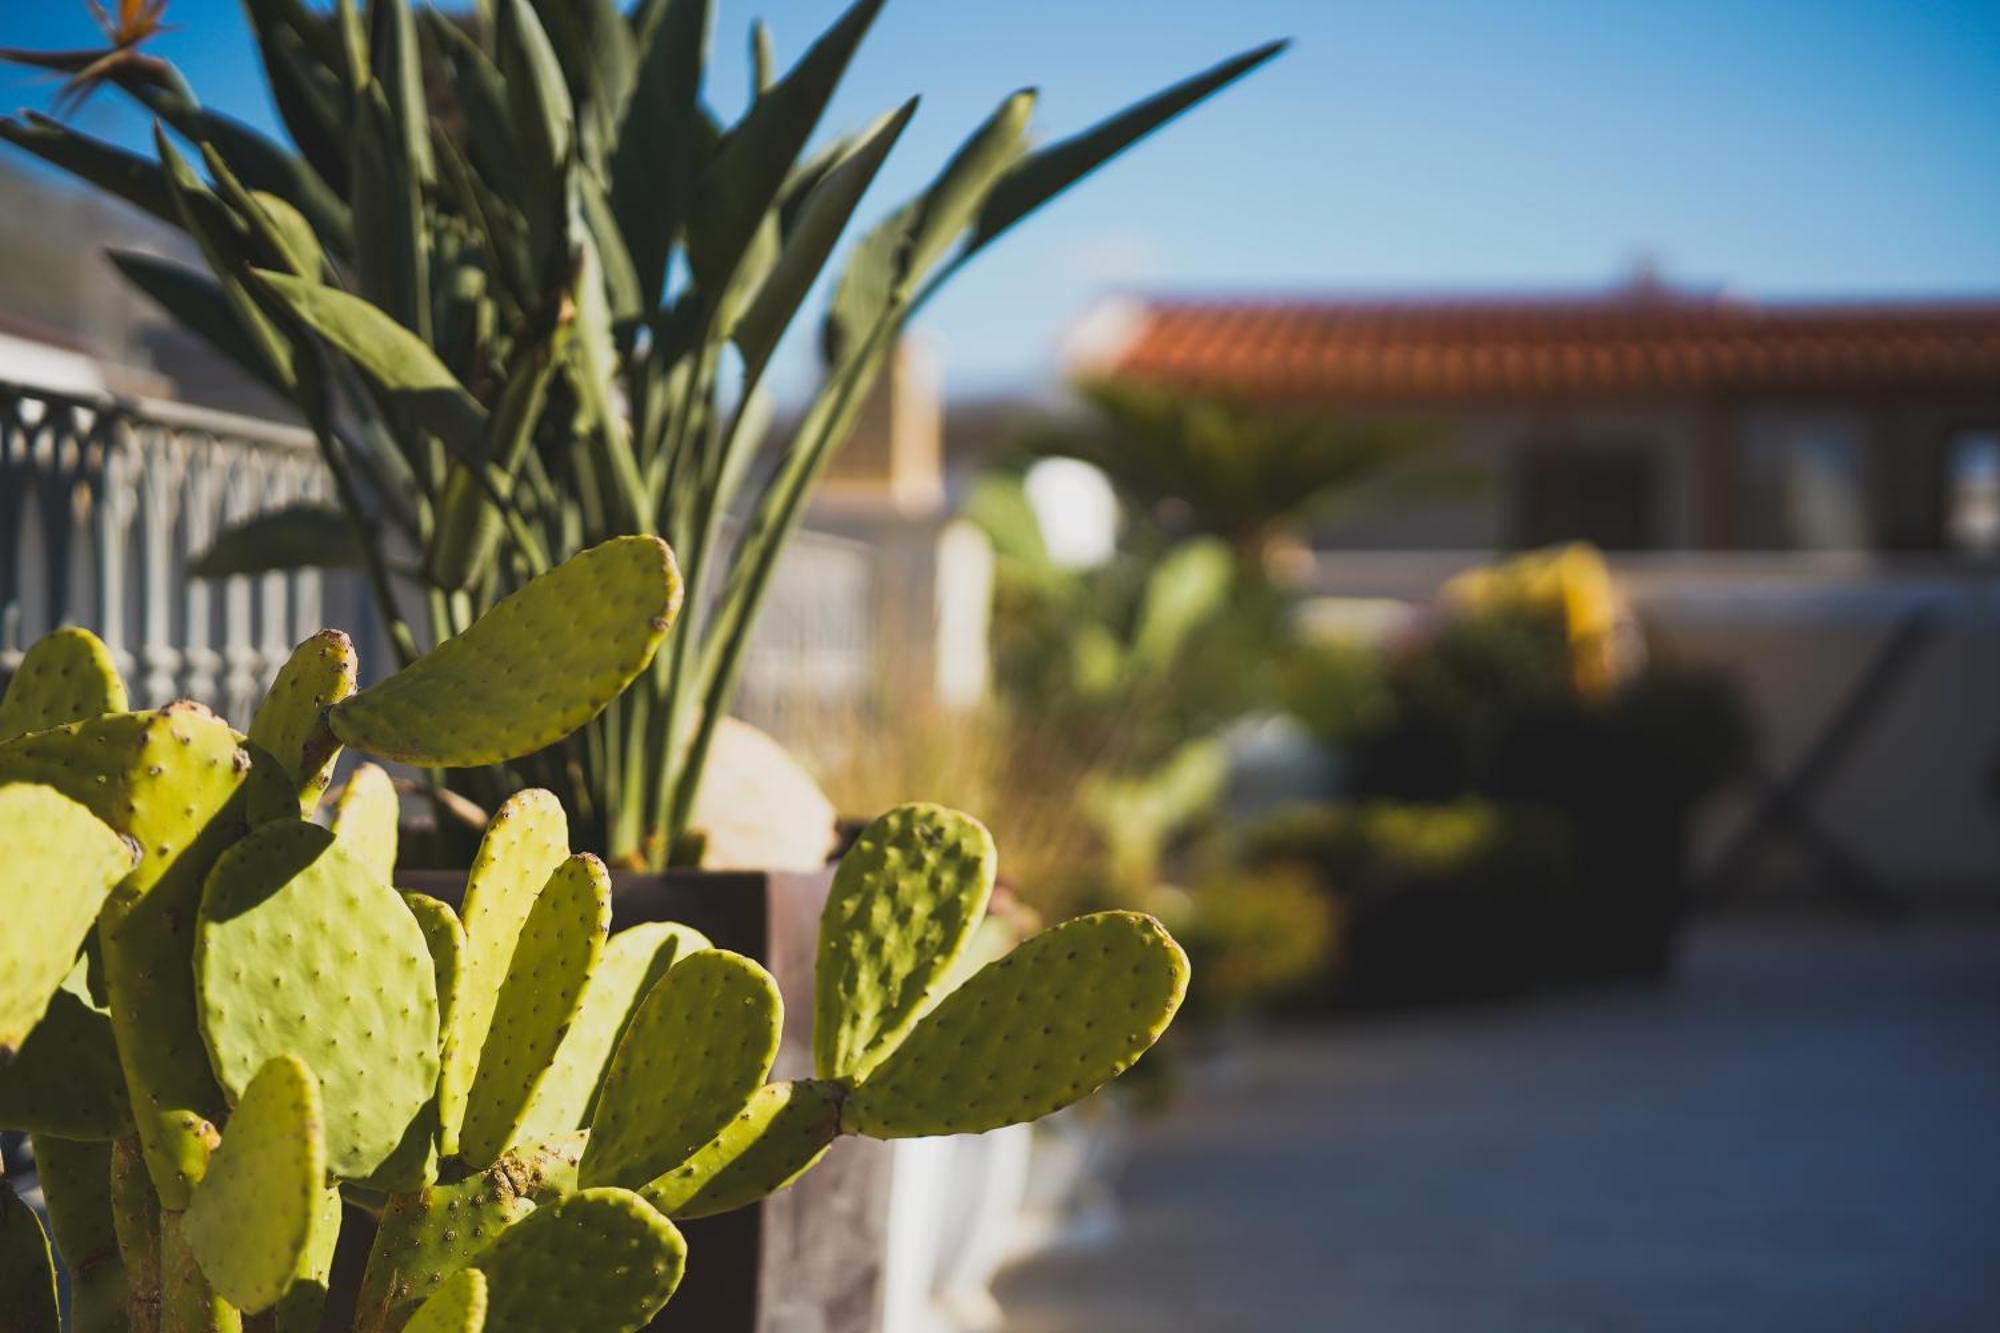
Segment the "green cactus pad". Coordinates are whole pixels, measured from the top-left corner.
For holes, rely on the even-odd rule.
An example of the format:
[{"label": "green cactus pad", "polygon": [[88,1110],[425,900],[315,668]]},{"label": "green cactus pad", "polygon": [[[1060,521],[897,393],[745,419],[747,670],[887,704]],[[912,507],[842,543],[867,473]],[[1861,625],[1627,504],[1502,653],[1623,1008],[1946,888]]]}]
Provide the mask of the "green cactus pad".
[{"label": "green cactus pad", "polygon": [[241,1333],[241,1314],[215,1291],[186,1240],[183,1212],[163,1211],[160,1224],[161,1282],[160,1333]]},{"label": "green cactus pad", "polygon": [[682,1276],[687,1256],[684,1241],[676,1228],[635,1193],[617,1188],[588,1189],[537,1211],[508,1230],[478,1261],[489,1285],[488,1333],[540,1333],[559,1328],[589,1329],[594,1333],[635,1333],[669,1301]]},{"label": "green cactus pad", "polygon": [[474,1261],[507,1228],[542,1204],[552,1203],[574,1189],[579,1149],[572,1141],[510,1152],[491,1166],[461,1179],[390,1197],[384,1209],[361,1284],[354,1333],[397,1333],[420,1305],[455,1274]]},{"label": "green cactus pad", "polygon": [[122,713],[128,708],[127,693],[107,647],[91,631],[69,626],[44,636],[27,650],[0,699],[0,741],[112,713]]},{"label": "green cactus pad", "polygon": [[476,1267],[461,1270],[437,1289],[405,1327],[405,1333],[483,1333],[488,1311],[488,1290],[486,1276]]},{"label": "green cactus pad", "polygon": [[125,1277],[113,1219],[111,1192],[111,1144],[105,1141],[77,1142],[54,1137],[37,1136],[34,1142],[36,1167],[49,1216],[49,1229],[71,1284],[71,1323],[74,1333],[125,1333],[127,1326]]},{"label": "green cactus pad", "polygon": [[200,1028],[223,1088],[237,1095],[272,1056],[289,1053],[303,1058],[318,1076],[326,1111],[328,1169],[342,1179],[364,1179],[381,1166],[434,1093],[439,1072],[437,999],[433,964],[422,929],[396,893],[350,856],[326,829],[301,821],[262,825],[224,855],[210,875],[202,901],[194,962],[201,993]]},{"label": "green cactus pad", "polygon": [[1184,953],[1154,918],[1135,912],[1105,912],[1068,921],[1029,940],[946,996],[846,1100],[842,1127],[882,1138],[982,1132],[1039,1118],[1072,1103],[1129,1067],[1165,1031],[1185,992],[1189,971]]},{"label": "green cactus pad", "polygon": [[248,737],[278,758],[292,776],[301,814],[310,815],[316,808],[329,780],[340,746],[326,722],[326,709],[354,692],[359,664],[350,638],[339,630],[325,629],[299,644],[279,671],[252,719]]},{"label": "green cactus pad", "polygon": [[209,1072],[196,1019],[192,957],[195,916],[204,877],[220,851],[239,835],[244,823],[237,801],[252,761],[228,726],[198,705],[180,703],[153,712],[111,715],[44,731],[0,745],[0,781],[35,781],[52,785],[140,846],[142,860],[109,894],[98,927],[114,1030],[141,1142],[163,1207],[184,1209],[192,1182],[202,1174],[223,1100]]},{"label": "green cactus pad", "polygon": [[457,915],[447,903],[418,892],[404,892],[401,896],[406,907],[418,923],[431,956],[439,1008],[440,1028],[439,1041],[450,1027],[457,995],[463,983],[467,934]]},{"label": "green cactus pad", "polygon": [[77,1140],[104,1140],[129,1131],[131,1114],[108,1011],[95,1003],[88,990],[88,958],[79,958],[51,1001],[43,1018],[12,1063],[0,1069],[0,1128]]},{"label": "green cactus pad", "polygon": [[307,1265],[316,1223],[322,1211],[327,1163],[320,1089],[312,1070],[295,1055],[275,1055],[250,1082],[238,1101],[182,1222],[182,1235],[214,1289],[239,1310],[258,1314],[276,1305]]},{"label": "green cactus pad", "polygon": [[640,1191],[650,1204],[670,1218],[699,1218],[752,1204],[788,1186],[817,1162],[840,1132],[841,1086],[810,1080],[765,1085],[757,1091],[746,1108],[687,1161],[654,1179]]},{"label": "green cactus pad", "polygon": [[670,969],[639,1004],[608,1068],[579,1172],[580,1184],[637,1188],[688,1159],[741,1112],[764,1081],[777,1052],[783,1007],[774,981],[757,963],[726,950],[700,950]]},{"label": "green cactus pad", "polygon": [[815,984],[815,1062],[819,1077],[860,1079],[875,1068],[924,1012],[985,911],[995,877],[997,860],[992,837],[977,820],[937,805],[913,804],[895,808],[871,823],[842,858],[823,911]]},{"label": "green cactus pad", "polygon": [[330,719],[341,740],[380,756],[432,767],[467,767],[506,761],[551,745],[594,717],[642,671],[679,610],[682,584],[671,553],[657,537],[618,537],[582,552],[505,598],[475,624],[398,673],[336,705]]},{"label": "green cactus pad", "polygon": [[569,854],[566,817],[558,800],[546,790],[528,789],[509,798],[491,818],[471,868],[461,914],[466,938],[461,984],[445,1040],[439,1098],[441,1120],[440,1152],[455,1156],[469,1093],[520,929],[540,891]]},{"label": "green cactus pad", "polygon": [[0,1178],[0,1328],[12,1333],[60,1333],[56,1278],[49,1240],[35,1211],[16,1195],[11,1185]]},{"label": "green cactus pad", "polygon": [[334,803],[330,825],[336,839],[383,883],[392,882],[398,847],[400,804],[393,782],[385,770],[371,763],[356,767]]},{"label": "green cactus pad", "polygon": [[675,962],[699,949],[711,947],[705,935],[678,923],[641,923],[611,936],[588,980],[577,1014],[523,1120],[520,1138],[534,1140],[573,1130],[585,1124],[610,1059],[639,1001]]},{"label": "green cactus pad", "polygon": [[51,787],[28,782],[0,785],[0,865],[6,866],[6,924],[0,931],[0,1067],[9,1062],[40,1019],[70,969],[112,886],[134,868],[138,849],[80,804]]},{"label": "green cactus pad", "polygon": [[275,1333],[319,1333],[331,1284],[332,1264],[342,1224],[342,1194],[336,1186],[320,1190],[309,1242],[300,1270],[274,1312]]},{"label": "green cactus pad", "polygon": [[582,852],[568,859],[552,874],[524,922],[498,998],[469,1098],[460,1141],[460,1155],[475,1166],[494,1161],[517,1139],[526,1113],[577,1013],[584,987],[603,950],[611,915],[609,874],[600,858]]}]

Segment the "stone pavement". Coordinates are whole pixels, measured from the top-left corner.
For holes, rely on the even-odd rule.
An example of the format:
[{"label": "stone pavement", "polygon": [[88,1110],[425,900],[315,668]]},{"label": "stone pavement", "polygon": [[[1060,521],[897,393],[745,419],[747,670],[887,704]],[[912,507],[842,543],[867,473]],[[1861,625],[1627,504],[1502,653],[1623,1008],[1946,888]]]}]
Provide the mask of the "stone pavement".
[{"label": "stone pavement", "polygon": [[1879,932],[1834,924],[1724,923],[1698,931],[1678,985],[1656,992],[1569,997],[1480,1010],[1340,1023],[1264,1037],[1196,1080],[1174,1112],[1140,1129],[1120,1188],[1126,1225],[1109,1243],[1040,1256],[1003,1275],[997,1289],[1013,1333],[1207,1333],[1212,1330],[1332,1333],[1988,1333],[2000,1330],[2000,921]]}]

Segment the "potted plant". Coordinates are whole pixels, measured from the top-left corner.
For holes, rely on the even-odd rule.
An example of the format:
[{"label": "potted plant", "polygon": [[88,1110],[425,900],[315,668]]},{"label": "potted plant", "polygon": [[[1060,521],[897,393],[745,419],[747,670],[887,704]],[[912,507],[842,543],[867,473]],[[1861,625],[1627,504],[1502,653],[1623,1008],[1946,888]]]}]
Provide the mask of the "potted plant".
[{"label": "potted plant", "polygon": [[[133,713],[105,647],[85,630],[61,630],[30,649],[0,702],[0,858],[9,867],[11,920],[0,940],[0,1128],[31,1132],[71,1292],[71,1327],[195,1333],[351,1327],[358,1330],[636,1330],[655,1318],[679,1287],[690,1247],[674,1221],[724,1213],[786,1188],[842,1138],[976,1133],[1038,1118],[1084,1096],[1139,1058],[1169,1023],[1187,987],[1186,958],[1155,920],[1103,912],[1046,930],[951,986],[947,980],[984,914],[997,866],[992,839],[976,821],[936,806],[900,806],[864,829],[834,875],[817,934],[807,1072],[770,1081],[786,1028],[778,986],[765,969],[681,924],[647,922],[615,932],[609,873],[600,857],[572,850],[564,810],[548,791],[517,792],[490,820],[457,906],[391,886],[397,824],[394,791],[378,771],[349,783],[324,826],[312,820],[342,747],[439,767],[506,761],[587,722],[648,668],[682,600],[675,562],[658,538],[622,537],[583,552],[509,596],[460,634],[365,690],[346,636],[328,630],[299,645],[243,734],[190,703]],[[10,1330],[58,1328],[56,1270],[39,1219],[0,1181],[0,1315]],[[825,1311],[830,1326],[864,1327],[867,1311]],[[365,1248],[357,1280],[343,1281],[341,1251]]]}]

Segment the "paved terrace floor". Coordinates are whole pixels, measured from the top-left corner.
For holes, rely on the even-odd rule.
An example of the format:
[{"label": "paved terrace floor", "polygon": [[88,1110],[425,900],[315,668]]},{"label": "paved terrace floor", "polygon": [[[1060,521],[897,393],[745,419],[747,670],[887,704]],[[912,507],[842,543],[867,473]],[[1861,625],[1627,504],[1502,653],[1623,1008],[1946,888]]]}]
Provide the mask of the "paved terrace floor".
[{"label": "paved terrace floor", "polygon": [[1836,926],[1719,923],[1697,933],[1678,986],[1655,993],[1596,995],[1495,1009],[1349,1023],[1259,1039],[1228,1068],[1210,1072],[1171,1114],[1142,1129],[1120,1191],[1127,1206],[1122,1234],[1096,1248],[1045,1255],[1004,1274],[998,1289],[1012,1333],[1175,1333],[1216,1330],[1408,1333],[1990,1333],[2000,1329],[2000,923],[1875,933]]}]

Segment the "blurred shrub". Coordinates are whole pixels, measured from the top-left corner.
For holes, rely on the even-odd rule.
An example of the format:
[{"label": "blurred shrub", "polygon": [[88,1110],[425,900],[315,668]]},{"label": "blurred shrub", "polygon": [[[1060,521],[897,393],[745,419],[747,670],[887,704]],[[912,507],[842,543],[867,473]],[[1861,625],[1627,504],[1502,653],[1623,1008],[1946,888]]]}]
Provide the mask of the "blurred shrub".
[{"label": "blurred shrub", "polygon": [[1155,897],[1155,909],[1187,950],[1193,968],[1188,1003],[1194,1015],[1218,1017],[1259,1010],[1318,991],[1333,966],[1339,905],[1305,868],[1287,867],[1254,872],[1222,872],[1202,879],[1192,891],[1165,890]]}]

